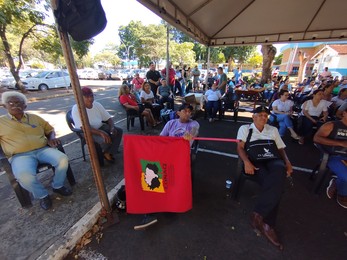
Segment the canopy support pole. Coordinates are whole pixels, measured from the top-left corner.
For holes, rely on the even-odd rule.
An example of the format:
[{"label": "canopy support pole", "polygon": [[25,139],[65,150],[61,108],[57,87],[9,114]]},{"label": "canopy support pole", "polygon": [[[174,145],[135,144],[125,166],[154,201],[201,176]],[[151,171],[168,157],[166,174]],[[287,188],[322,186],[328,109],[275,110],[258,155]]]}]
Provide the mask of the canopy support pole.
[{"label": "canopy support pole", "polygon": [[[90,125],[85,106],[83,99],[81,88],[76,69],[74,58],[72,51],[71,46],[67,32],[63,32],[58,29],[58,33],[60,40],[63,53],[70,77],[73,91],[74,95],[81,119],[82,127],[90,155],[91,163],[92,170],[98,194],[102,208],[101,214],[105,214],[107,219],[107,224],[111,225],[112,224],[119,221],[117,214],[115,219],[112,213],[112,211],[107,195],[101,172],[99,161],[90,129]],[[52,11],[57,10],[57,0],[51,0]]]}]

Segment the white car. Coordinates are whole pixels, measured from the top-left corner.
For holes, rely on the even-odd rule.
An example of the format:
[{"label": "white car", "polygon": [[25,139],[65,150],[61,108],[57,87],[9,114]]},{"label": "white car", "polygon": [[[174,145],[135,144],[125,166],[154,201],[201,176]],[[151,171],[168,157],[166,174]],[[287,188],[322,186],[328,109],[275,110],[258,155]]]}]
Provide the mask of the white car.
[{"label": "white car", "polygon": [[[9,76],[2,79],[1,82],[1,87],[4,87],[10,89],[16,89],[16,82],[13,76],[11,75],[9,75]],[[26,71],[22,71],[24,72],[19,72],[19,76],[22,81],[26,79],[26,78],[30,78],[31,76],[30,72]]]},{"label": "white car", "polygon": [[91,80],[99,79],[98,72],[95,70],[90,70],[85,73],[85,78]]},{"label": "white car", "polygon": [[23,83],[27,90],[39,90],[44,91],[49,89],[66,87],[70,87],[70,85],[71,81],[68,73],[63,71],[58,71],[52,70],[48,71],[43,71],[34,77],[23,80]]}]

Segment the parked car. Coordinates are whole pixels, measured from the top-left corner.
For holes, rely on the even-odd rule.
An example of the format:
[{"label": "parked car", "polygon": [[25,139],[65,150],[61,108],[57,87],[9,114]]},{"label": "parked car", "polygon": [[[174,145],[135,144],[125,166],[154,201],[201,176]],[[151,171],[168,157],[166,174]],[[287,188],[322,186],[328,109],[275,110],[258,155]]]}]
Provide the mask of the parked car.
[{"label": "parked car", "polygon": [[86,75],[86,79],[90,80],[99,79],[98,74],[99,73],[95,70],[90,70],[88,71],[87,71]]},{"label": "parked car", "polygon": [[111,71],[110,78],[113,80],[123,80],[123,79],[119,70],[111,70],[110,73]]},{"label": "parked car", "polygon": [[107,71],[99,71],[98,74],[98,79],[100,80],[104,80],[108,79]]},{"label": "parked car", "polygon": [[[11,75],[7,77],[6,77],[1,80],[1,87],[4,87],[10,89],[17,89],[16,84],[16,82],[13,76]],[[30,72],[28,71],[20,71],[19,74],[19,76],[22,81],[26,79],[26,78],[30,78],[32,76]]]},{"label": "parked car", "polygon": [[24,86],[29,90],[39,90],[44,91],[49,89],[67,87],[71,86],[71,81],[68,73],[64,71],[48,70],[50,71],[43,71],[35,76],[35,77],[25,79],[23,82]]},{"label": "parked car", "polygon": [[146,76],[147,70],[145,69],[134,69],[131,76],[134,77],[135,74],[138,73],[140,74],[138,75],[142,78],[146,78]]},{"label": "parked car", "polygon": [[79,79],[98,79],[98,75],[97,71],[96,71],[93,69],[90,68],[88,69],[89,68],[85,69],[79,72],[78,75]]},{"label": "parked car", "polygon": [[122,79],[122,80],[126,80],[132,78],[133,78],[133,74],[134,70],[132,69],[126,69],[121,71],[120,70],[120,75]]}]

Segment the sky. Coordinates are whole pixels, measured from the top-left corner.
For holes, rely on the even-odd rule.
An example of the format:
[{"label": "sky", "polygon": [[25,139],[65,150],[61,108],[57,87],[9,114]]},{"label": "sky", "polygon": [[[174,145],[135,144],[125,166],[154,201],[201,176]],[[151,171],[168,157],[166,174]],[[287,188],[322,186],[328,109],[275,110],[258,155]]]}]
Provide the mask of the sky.
[{"label": "sky", "polygon": [[108,43],[114,43],[118,45],[121,43],[118,36],[118,28],[121,26],[126,25],[132,20],[137,21],[141,21],[144,25],[155,24],[159,24],[161,19],[159,17],[144,6],[135,0],[101,0],[102,5],[106,14],[107,20],[107,25],[103,32],[102,32],[94,38],[95,42],[90,49],[92,54],[94,54],[103,49],[104,46]]},{"label": "sky", "polygon": [[[94,38],[95,42],[91,47],[90,50],[93,55],[102,50],[104,46],[108,43],[114,43],[118,45],[120,44],[120,40],[118,36],[118,28],[123,25],[127,25],[131,20],[137,21],[141,21],[144,25],[153,24],[159,24],[161,19],[160,17],[159,17],[144,6],[135,0],[101,0],[102,5],[106,14],[107,20],[107,25],[103,32],[102,32]],[[277,56],[279,53],[281,47],[286,44],[273,44],[277,49]]]}]

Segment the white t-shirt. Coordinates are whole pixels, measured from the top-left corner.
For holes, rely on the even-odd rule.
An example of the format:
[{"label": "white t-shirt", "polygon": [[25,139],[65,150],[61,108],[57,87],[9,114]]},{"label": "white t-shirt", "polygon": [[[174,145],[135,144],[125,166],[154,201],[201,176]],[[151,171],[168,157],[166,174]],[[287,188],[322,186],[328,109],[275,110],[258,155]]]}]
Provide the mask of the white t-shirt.
[{"label": "white t-shirt", "polygon": [[273,102],[272,107],[277,107],[277,110],[281,112],[290,112],[291,110],[292,105],[293,107],[293,101],[289,100],[287,100],[284,102],[279,99],[278,99]]},{"label": "white t-shirt", "polygon": [[[103,123],[101,122],[103,121],[107,121],[107,120],[112,117],[110,115],[101,104],[95,101],[93,103],[93,107],[90,109],[86,108],[87,113],[91,128],[97,129],[101,127]],[[72,117],[74,121],[75,125],[75,128],[80,129],[81,129],[82,124],[78,110],[78,109],[77,105],[74,105],[72,109]]]},{"label": "white t-shirt", "polygon": [[304,102],[302,106],[302,110],[306,110],[310,116],[314,116],[318,117],[322,114],[323,110],[324,112],[328,110],[327,109],[331,104],[331,102],[325,100],[321,100],[317,106],[315,107],[313,104],[312,100],[308,100]]},{"label": "white t-shirt", "polygon": [[148,94],[144,91],[142,90],[140,93],[140,99],[143,98],[146,100],[154,98],[154,95],[152,91],[151,90],[149,94]]},{"label": "white t-shirt", "polygon": [[280,136],[277,128],[269,125],[265,124],[263,131],[260,132],[253,123],[250,125],[243,125],[239,128],[237,136],[237,139],[246,142],[249,133],[249,129],[252,128],[253,132],[250,141],[251,142],[258,140],[271,140],[275,141],[276,144],[278,149],[281,149],[286,147],[286,146]]},{"label": "white t-shirt", "polygon": [[207,101],[217,101],[221,98],[221,94],[219,90],[216,89],[214,92],[212,89],[208,89],[210,90],[207,90],[205,94]]}]

